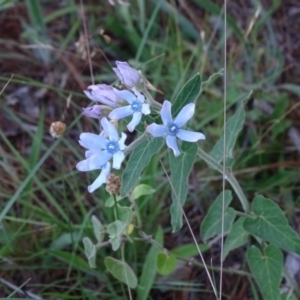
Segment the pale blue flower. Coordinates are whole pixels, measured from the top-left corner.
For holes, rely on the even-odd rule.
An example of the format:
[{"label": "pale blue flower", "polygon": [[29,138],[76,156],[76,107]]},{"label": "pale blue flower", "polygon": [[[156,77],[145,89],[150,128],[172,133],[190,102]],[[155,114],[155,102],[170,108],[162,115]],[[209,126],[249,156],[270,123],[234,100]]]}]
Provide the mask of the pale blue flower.
[{"label": "pale blue flower", "polygon": [[194,115],[195,105],[194,103],[190,103],[184,106],[178,114],[174,121],[171,114],[171,103],[167,100],[165,100],[162,107],[161,112],[161,118],[163,122],[163,125],[153,123],[147,127],[147,131],[155,137],[165,137],[166,139],[167,146],[173,150],[175,156],[180,156],[180,151],[177,144],[176,138],[189,142],[195,142],[199,140],[204,140],[205,138],[204,134],[197,132],[189,131],[181,129],[192,117]]},{"label": "pale blue flower", "polygon": [[88,186],[88,190],[90,194],[91,193],[93,192],[100,187],[101,187],[102,184],[106,183],[110,173],[111,167],[111,165],[108,161],[105,166],[101,169],[101,171],[99,175],[96,179],[92,184]]},{"label": "pale blue flower", "polygon": [[126,147],[125,143],[126,134],[122,133],[122,137],[120,139],[117,129],[106,118],[102,118],[101,124],[105,132],[108,136],[108,139],[102,136],[91,133],[84,133],[80,134],[80,139],[79,141],[80,145],[89,150],[85,152],[86,159],[79,162],[75,167],[80,171],[89,171],[103,168],[112,157],[113,163],[112,167],[116,169],[120,169],[122,163],[125,157],[123,151]]},{"label": "pale blue flower", "polygon": [[114,71],[122,83],[128,87],[132,88],[133,87],[141,87],[143,82],[143,79],[140,73],[129,65],[127,62],[124,62],[116,61],[117,68],[113,68]]},{"label": "pale blue flower", "polygon": [[109,118],[113,120],[117,120],[133,115],[131,122],[126,126],[131,133],[139,123],[142,117],[142,114],[146,115],[150,114],[150,105],[145,103],[145,97],[134,88],[133,89],[134,94],[126,90],[120,90],[114,89],[116,96],[123,99],[131,105],[116,108],[109,114]]}]

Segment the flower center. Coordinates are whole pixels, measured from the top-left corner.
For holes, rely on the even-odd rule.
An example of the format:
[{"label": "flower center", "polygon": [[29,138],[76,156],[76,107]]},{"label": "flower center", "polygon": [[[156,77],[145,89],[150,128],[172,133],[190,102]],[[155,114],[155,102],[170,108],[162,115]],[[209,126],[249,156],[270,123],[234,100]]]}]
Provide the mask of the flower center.
[{"label": "flower center", "polygon": [[173,123],[168,126],[168,130],[170,135],[176,135],[178,131],[178,126],[174,123]]},{"label": "flower center", "polygon": [[140,112],[141,110],[142,104],[138,101],[134,101],[133,103],[132,101],[131,107],[134,112]]},{"label": "flower center", "polygon": [[112,154],[117,153],[115,152],[119,151],[119,146],[117,142],[108,142],[107,146],[106,147],[107,151]]}]

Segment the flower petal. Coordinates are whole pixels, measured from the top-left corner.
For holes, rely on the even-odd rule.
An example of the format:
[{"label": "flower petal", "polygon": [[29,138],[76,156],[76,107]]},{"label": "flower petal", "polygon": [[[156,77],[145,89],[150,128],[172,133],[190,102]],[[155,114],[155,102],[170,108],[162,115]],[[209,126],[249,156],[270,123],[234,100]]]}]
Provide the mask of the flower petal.
[{"label": "flower petal", "polygon": [[199,132],[190,131],[181,129],[179,129],[176,135],[178,138],[184,141],[191,142],[197,142],[199,140],[205,140],[205,135]]},{"label": "flower petal", "polygon": [[139,123],[142,117],[142,113],[140,112],[135,112],[133,115],[133,117],[131,121],[127,126],[128,130],[131,132],[133,132],[135,128]]},{"label": "flower petal", "polygon": [[110,119],[114,120],[118,120],[124,118],[133,114],[133,111],[130,105],[129,106],[125,106],[117,108],[112,111],[111,112],[108,116]]},{"label": "flower petal", "polygon": [[190,103],[186,105],[185,105],[178,114],[175,119],[174,122],[179,128],[183,126],[191,119],[194,114],[195,109],[195,105],[194,103]]},{"label": "flower petal", "polygon": [[108,140],[103,137],[96,134],[90,133],[81,133],[80,136],[79,144],[83,147],[89,149],[95,148],[100,149],[105,149],[106,145],[108,142]]},{"label": "flower petal", "polygon": [[161,112],[161,118],[163,122],[164,125],[167,126],[172,123],[173,123],[173,121],[171,113],[171,102],[170,102],[167,100],[165,100],[162,107]]},{"label": "flower petal", "polygon": [[85,152],[85,157],[88,158],[93,155],[99,152],[99,149],[95,148],[94,149],[90,149],[86,151]]},{"label": "flower petal", "polygon": [[136,96],[137,100],[142,103],[144,103],[145,99],[145,96],[138,91],[134,86],[132,89],[132,90]]},{"label": "flower petal", "polygon": [[79,162],[76,166],[76,168],[80,171],[89,171],[99,169],[103,167],[108,161],[112,156],[112,154],[107,151],[99,151],[99,152],[82,161]]},{"label": "flower petal", "polygon": [[165,126],[154,123],[153,123],[149,125],[148,125],[146,130],[152,135],[155,137],[159,137],[166,136],[167,134],[167,130]]},{"label": "flower petal", "polygon": [[104,130],[108,136],[110,141],[118,141],[119,139],[118,131],[117,131],[116,127],[107,120],[107,118],[102,118],[101,120],[101,124]]},{"label": "flower petal", "polygon": [[137,100],[137,97],[132,93],[126,90],[119,90],[114,88],[114,92],[117,97],[123,99],[129,103],[131,104],[132,102]]},{"label": "flower petal", "polygon": [[92,184],[88,186],[88,190],[90,194],[91,193],[97,189],[103,184],[106,183],[108,177],[110,173],[111,167],[109,161],[104,168],[103,167],[100,174]]},{"label": "flower petal", "polygon": [[120,150],[124,150],[127,146],[125,145],[125,141],[127,137],[127,136],[126,134],[122,132],[121,135],[123,136],[119,139],[118,143],[119,147]]},{"label": "flower petal", "polygon": [[141,112],[145,115],[147,115],[151,113],[150,106],[149,104],[143,104],[141,110]]},{"label": "flower petal", "polygon": [[122,163],[125,158],[125,154],[121,151],[116,152],[113,156],[113,168],[118,169],[120,169]]},{"label": "flower petal", "polygon": [[168,135],[166,138],[166,142],[168,147],[173,150],[173,152],[176,157],[180,155],[180,151],[179,151],[176,139],[176,137],[172,135]]}]

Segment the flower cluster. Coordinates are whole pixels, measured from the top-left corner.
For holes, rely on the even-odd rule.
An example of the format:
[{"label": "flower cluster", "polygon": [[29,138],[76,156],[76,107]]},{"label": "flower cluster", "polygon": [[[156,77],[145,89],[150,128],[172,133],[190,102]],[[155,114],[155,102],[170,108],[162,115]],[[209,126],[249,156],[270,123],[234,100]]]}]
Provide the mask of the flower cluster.
[{"label": "flower cluster", "polygon": [[[132,133],[140,122],[143,115],[147,115],[151,113],[150,101],[144,96],[143,92],[145,88],[144,80],[140,73],[134,69],[126,62],[122,62],[116,61],[117,68],[112,68],[121,82],[127,89],[120,90],[105,84],[90,85],[84,92],[88,98],[97,103],[97,104],[83,109],[82,114],[89,117],[99,119],[104,131],[99,135],[91,133],[81,133],[79,142],[81,146],[87,149],[85,153],[85,159],[79,162],[76,167],[80,171],[102,170],[96,180],[87,188],[90,193],[94,191],[107,181],[110,174],[111,168],[120,169],[125,156],[124,151],[126,147],[125,142],[127,135],[121,132],[121,137],[112,122],[118,120],[128,117],[132,115],[132,120],[127,124],[127,129]],[[190,142],[195,142],[206,137],[201,133],[188,131],[181,128],[192,118],[195,108],[195,104],[191,103],[183,107],[173,121],[171,111],[171,103],[166,99],[162,105],[161,114],[162,124],[153,123],[147,127],[146,131],[155,137],[165,137],[167,145],[173,152],[175,156],[181,155],[178,147],[176,138]],[[110,162],[111,158],[113,160],[112,167]]]}]

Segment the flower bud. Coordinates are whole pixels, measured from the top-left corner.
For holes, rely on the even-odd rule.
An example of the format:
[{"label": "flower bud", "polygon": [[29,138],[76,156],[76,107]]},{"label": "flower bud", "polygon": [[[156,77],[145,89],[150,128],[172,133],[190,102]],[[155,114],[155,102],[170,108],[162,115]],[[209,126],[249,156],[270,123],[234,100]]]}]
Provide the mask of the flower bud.
[{"label": "flower bud", "polygon": [[140,73],[129,65],[127,62],[124,62],[116,61],[117,68],[113,68],[114,71],[122,83],[128,87],[132,88],[135,87],[138,89],[142,89],[143,87],[143,79]]},{"label": "flower bud", "polygon": [[101,118],[103,114],[103,111],[100,105],[95,105],[85,108],[82,109],[82,114],[88,117],[94,118],[97,119]]},{"label": "flower bud", "polygon": [[88,86],[88,89],[83,91],[88,98],[94,101],[102,103],[110,107],[114,108],[118,107],[119,98],[115,95],[113,88],[113,87],[110,86],[105,84],[98,84],[96,85],[92,85]]},{"label": "flower bud", "polygon": [[107,192],[111,194],[112,195],[119,195],[120,193],[121,186],[121,182],[119,177],[112,173],[111,173],[108,178],[106,184],[106,188]]}]

